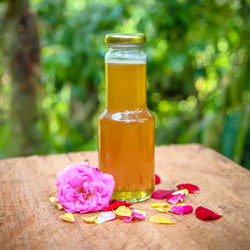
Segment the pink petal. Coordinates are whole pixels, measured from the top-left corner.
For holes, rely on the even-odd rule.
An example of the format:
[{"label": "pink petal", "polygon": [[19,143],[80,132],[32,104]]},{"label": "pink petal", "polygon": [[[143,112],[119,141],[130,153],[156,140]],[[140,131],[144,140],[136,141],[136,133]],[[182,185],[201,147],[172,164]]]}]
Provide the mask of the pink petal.
[{"label": "pink petal", "polygon": [[176,190],[157,190],[153,192],[151,196],[151,198],[158,199],[163,199],[169,197],[167,196],[171,194]]},{"label": "pink petal", "polygon": [[199,193],[200,190],[199,187],[193,184],[180,184],[176,186],[178,187],[176,188],[181,189],[186,189],[190,192],[188,193]]},{"label": "pink petal", "polygon": [[171,206],[170,212],[173,213],[177,214],[184,215],[184,207],[182,206],[173,206],[172,208]]},{"label": "pink petal", "polygon": [[155,175],[155,182],[156,186],[158,184],[160,184],[161,180],[159,176],[156,174]]},{"label": "pink petal", "polygon": [[214,212],[213,211],[201,206],[197,208],[195,212],[197,218],[203,220],[213,220],[218,219],[222,217],[222,215],[220,215]]},{"label": "pink petal", "polygon": [[130,223],[133,219],[137,219],[142,220],[146,218],[146,214],[145,211],[134,209],[132,209],[132,213],[130,217],[123,217],[123,221],[127,223]]},{"label": "pink petal", "polygon": [[134,218],[133,214],[129,217],[123,217],[123,221],[127,223],[130,223],[133,219]]},{"label": "pink petal", "polygon": [[172,204],[176,204],[180,202],[182,203],[184,200],[185,194],[181,193],[180,194],[174,195],[172,194],[168,195],[167,200],[167,202]]},{"label": "pink petal", "polygon": [[134,212],[132,213],[135,219],[136,218],[141,220],[145,219],[145,215],[144,215],[141,213]]},{"label": "pink petal", "polygon": [[192,213],[193,209],[193,207],[189,205],[185,205],[183,206],[172,206],[170,212],[182,215],[188,214]]}]

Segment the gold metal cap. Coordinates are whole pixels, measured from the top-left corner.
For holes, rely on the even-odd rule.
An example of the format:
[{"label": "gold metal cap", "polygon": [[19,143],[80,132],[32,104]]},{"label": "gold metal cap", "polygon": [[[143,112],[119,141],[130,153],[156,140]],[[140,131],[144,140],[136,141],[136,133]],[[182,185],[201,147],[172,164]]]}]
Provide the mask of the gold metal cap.
[{"label": "gold metal cap", "polygon": [[110,33],[106,35],[104,40],[105,42],[105,44],[119,44],[123,45],[128,44],[145,44],[146,40],[146,36],[144,34],[140,33]]}]

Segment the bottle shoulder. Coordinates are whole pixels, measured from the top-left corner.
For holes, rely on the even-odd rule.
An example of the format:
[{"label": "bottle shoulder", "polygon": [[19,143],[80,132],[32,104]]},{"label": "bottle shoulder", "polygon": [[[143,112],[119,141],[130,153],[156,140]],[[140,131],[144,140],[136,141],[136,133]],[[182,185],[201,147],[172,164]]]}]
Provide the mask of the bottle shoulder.
[{"label": "bottle shoulder", "polygon": [[124,122],[142,122],[151,120],[154,121],[154,116],[152,112],[147,108],[143,108],[145,109],[128,110],[117,112],[119,111],[114,111],[106,109],[100,114],[98,119],[101,120],[110,120]]}]

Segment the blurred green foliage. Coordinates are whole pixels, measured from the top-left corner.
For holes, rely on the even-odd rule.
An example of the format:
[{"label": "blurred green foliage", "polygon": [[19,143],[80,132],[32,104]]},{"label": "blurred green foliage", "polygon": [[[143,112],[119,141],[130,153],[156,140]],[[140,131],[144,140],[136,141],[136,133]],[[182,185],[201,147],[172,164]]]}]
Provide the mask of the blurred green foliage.
[{"label": "blurred green foliage", "polygon": [[[198,142],[213,148],[236,161],[250,168],[250,137],[249,122],[250,114],[249,37],[250,21],[248,17],[249,5],[245,0],[192,0],[175,0],[171,1],[159,0],[101,0],[73,0],[30,0],[31,11],[39,16],[39,30],[41,42],[41,87],[39,91],[39,111],[42,115],[36,125],[41,135],[41,144],[34,148],[34,153],[42,154],[97,149],[97,139],[96,120],[105,103],[104,55],[106,51],[103,39],[107,32],[144,32],[148,38],[145,50],[148,60],[147,66],[148,88],[147,96],[149,108],[153,111],[156,117],[156,144],[163,144]],[[0,65],[1,82],[0,89],[0,110],[1,114],[0,141],[0,157],[14,156],[8,143],[11,132],[7,122],[8,118],[11,88],[11,79]]]}]

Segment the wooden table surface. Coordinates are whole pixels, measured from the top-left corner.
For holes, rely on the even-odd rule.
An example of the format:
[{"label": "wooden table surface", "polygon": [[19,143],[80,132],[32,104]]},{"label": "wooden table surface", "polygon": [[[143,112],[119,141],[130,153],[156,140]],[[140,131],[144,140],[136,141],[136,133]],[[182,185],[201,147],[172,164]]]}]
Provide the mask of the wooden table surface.
[{"label": "wooden table surface", "polygon": [[185,203],[196,207],[201,205],[211,209],[223,215],[221,219],[214,221],[202,221],[196,218],[194,214],[184,216],[171,214],[165,214],[169,218],[177,223],[173,225],[160,225],[150,223],[148,219],[150,215],[159,214],[147,205],[157,201],[152,199],[135,205],[137,208],[146,209],[147,217],[145,221],[126,223],[120,220],[113,221],[98,225],[83,222],[80,215],[76,213],[76,222],[71,224],[62,221],[57,217],[64,212],[56,209],[48,200],[50,196],[56,196],[57,192],[56,181],[56,175],[64,166],[74,162],[90,162],[92,166],[97,164],[97,152],[86,152],[8,159],[0,161],[0,249],[132,249],[250,249],[250,172],[227,158],[212,150],[196,144],[178,145],[156,147],[156,172],[162,179],[162,183],[156,186],[157,189],[170,189],[181,183],[190,183],[197,184],[201,190],[200,194],[190,194],[185,199]]}]

